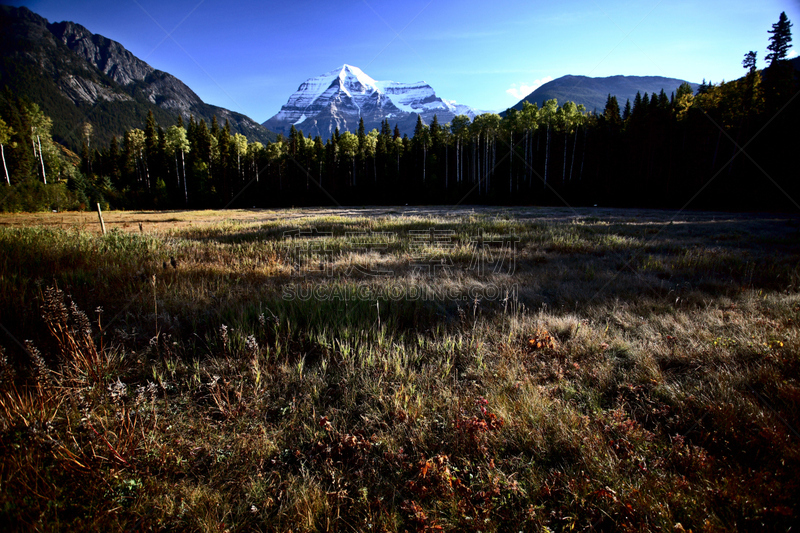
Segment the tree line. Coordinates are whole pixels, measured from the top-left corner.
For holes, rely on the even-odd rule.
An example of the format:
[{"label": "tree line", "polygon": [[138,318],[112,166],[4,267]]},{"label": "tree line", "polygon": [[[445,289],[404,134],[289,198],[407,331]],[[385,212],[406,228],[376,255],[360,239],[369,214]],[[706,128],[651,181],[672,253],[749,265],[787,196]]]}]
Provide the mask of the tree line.
[{"label": "tree line", "polygon": [[0,144],[5,182],[14,191],[4,199],[3,209],[84,208],[97,202],[113,208],[184,208],[369,204],[476,203],[540,205],[586,205],[753,209],[798,209],[800,197],[792,151],[799,112],[796,96],[800,87],[796,70],[786,59],[791,40],[790,23],[783,13],[771,33],[767,68],[758,71],[756,51],[744,54],[745,75],[738,80],[716,84],[704,82],[696,92],[686,83],[673,93],[641,94],[623,104],[610,94],[602,113],[590,112],[572,102],[547,101],[541,107],[526,102],[522,109],[474,117],[458,116],[448,123],[424,124],[419,116],[413,136],[402,135],[385,120],[381,128],[366,132],[362,121],[356,133],[336,131],[324,142],[293,127],[289,135],[266,145],[231,132],[230,125],[190,118],[160,125],[151,112],[142,129],[131,129],[102,147],[93,142],[91,123],[81,126],[82,152],[76,155],[53,141],[49,133],[53,123],[32,102],[6,97],[0,120]]}]

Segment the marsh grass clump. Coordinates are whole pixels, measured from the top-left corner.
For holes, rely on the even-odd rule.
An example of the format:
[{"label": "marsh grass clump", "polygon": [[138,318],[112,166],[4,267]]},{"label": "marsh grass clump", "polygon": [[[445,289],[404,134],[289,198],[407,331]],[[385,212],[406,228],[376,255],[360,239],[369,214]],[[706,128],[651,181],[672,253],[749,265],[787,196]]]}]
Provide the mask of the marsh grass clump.
[{"label": "marsh grass clump", "polygon": [[[663,213],[587,212],[532,210],[391,212],[371,217],[318,210],[281,212],[275,219],[187,225],[162,232],[98,235],[46,228],[0,229],[0,249],[12,260],[0,261],[3,324],[21,343],[4,336],[0,367],[0,519],[14,529],[261,531],[749,530],[787,530],[798,520],[800,450],[796,431],[800,424],[799,249],[791,225],[772,219],[692,215],[669,222]],[[513,267],[496,261],[498,249],[484,244],[516,240]],[[419,269],[425,256],[449,268]]]},{"label": "marsh grass clump", "polygon": [[[54,286],[48,286],[41,293],[42,303],[41,307],[42,319],[56,343],[61,364],[61,371],[65,379],[103,385],[120,363],[120,354],[113,349],[97,346],[93,337],[92,326],[86,313],[82,310],[59,289]],[[102,310],[98,308],[98,328]]]}]

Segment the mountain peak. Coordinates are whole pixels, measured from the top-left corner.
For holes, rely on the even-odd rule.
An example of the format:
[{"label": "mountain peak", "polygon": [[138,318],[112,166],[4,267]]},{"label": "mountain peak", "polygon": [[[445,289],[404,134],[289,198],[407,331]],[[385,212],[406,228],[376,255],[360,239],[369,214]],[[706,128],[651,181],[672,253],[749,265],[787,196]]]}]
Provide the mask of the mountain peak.
[{"label": "mountain peak", "polygon": [[359,68],[345,63],[339,68],[309,79],[302,83],[277,114],[264,123],[268,129],[287,134],[293,126],[303,129],[306,134],[319,135],[324,139],[328,139],[336,128],[342,131],[355,131],[362,118],[367,129],[380,129],[382,122],[388,119],[390,123],[398,125],[402,133],[412,133],[416,124],[416,115],[420,115],[424,123],[429,124],[436,114],[440,123],[446,123],[459,114],[464,114],[473,119],[479,112],[469,107],[438,97],[432,87],[425,82],[405,83],[390,81],[376,81]]},{"label": "mountain peak", "polygon": [[363,72],[360,68],[347,64],[343,64],[342,68],[340,70],[344,72],[349,72],[354,74],[355,75],[362,74],[363,76]]}]

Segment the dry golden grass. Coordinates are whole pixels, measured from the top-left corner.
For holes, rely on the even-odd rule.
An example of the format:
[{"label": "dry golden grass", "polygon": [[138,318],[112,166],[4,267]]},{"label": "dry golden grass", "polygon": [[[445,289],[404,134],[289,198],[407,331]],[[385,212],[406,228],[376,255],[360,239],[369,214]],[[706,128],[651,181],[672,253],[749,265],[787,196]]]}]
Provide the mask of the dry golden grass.
[{"label": "dry golden grass", "polygon": [[[75,228],[58,229],[60,214],[46,214],[43,226],[0,228],[0,286],[4,352],[0,372],[0,514],[14,529],[324,531],[785,530],[798,521],[800,446],[799,336],[800,225],[796,217],[600,210],[512,209],[368,208],[104,215],[114,230],[104,237]],[[480,232],[484,241],[511,233],[518,239],[513,272],[469,271]],[[428,276],[412,267],[417,248],[411,232],[433,228],[448,231],[450,248],[425,245],[451,272]],[[440,296],[427,301],[408,298],[423,291]],[[374,268],[393,271],[391,276],[369,276]],[[34,219],[4,217],[18,226]],[[140,235],[137,218],[151,220]],[[306,291],[329,299],[299,298]]]}]

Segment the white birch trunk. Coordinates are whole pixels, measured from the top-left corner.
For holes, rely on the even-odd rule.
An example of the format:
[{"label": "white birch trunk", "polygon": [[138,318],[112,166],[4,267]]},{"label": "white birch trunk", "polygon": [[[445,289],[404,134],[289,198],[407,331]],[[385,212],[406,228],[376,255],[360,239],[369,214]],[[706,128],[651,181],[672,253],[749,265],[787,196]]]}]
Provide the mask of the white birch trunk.
[{"label": "white birch trunk", "polygon": [[37,141],[39,145],[39,157],[41,165],[42,173],[44,184],[47,184],[46,177],[45,167],[44,163],[43,158],[41,147],[40,137],[37,134]]},{"label": "white birch trunk", "polygon": [[7,183],[10,187],[10,178],[8,170],[6,165],[6,161],[4,155],[4,147],[1,143],[0,146],[0,155],[2,155],[2,158],[3,166]]},{"label": "white birch trunk", "polygon": [[185,164],[184,153],[182,149],[181,152],[181,161],[183,173],[183,180],[185,197],[185,201],[188,206],[188,190],[186,181]]}]

